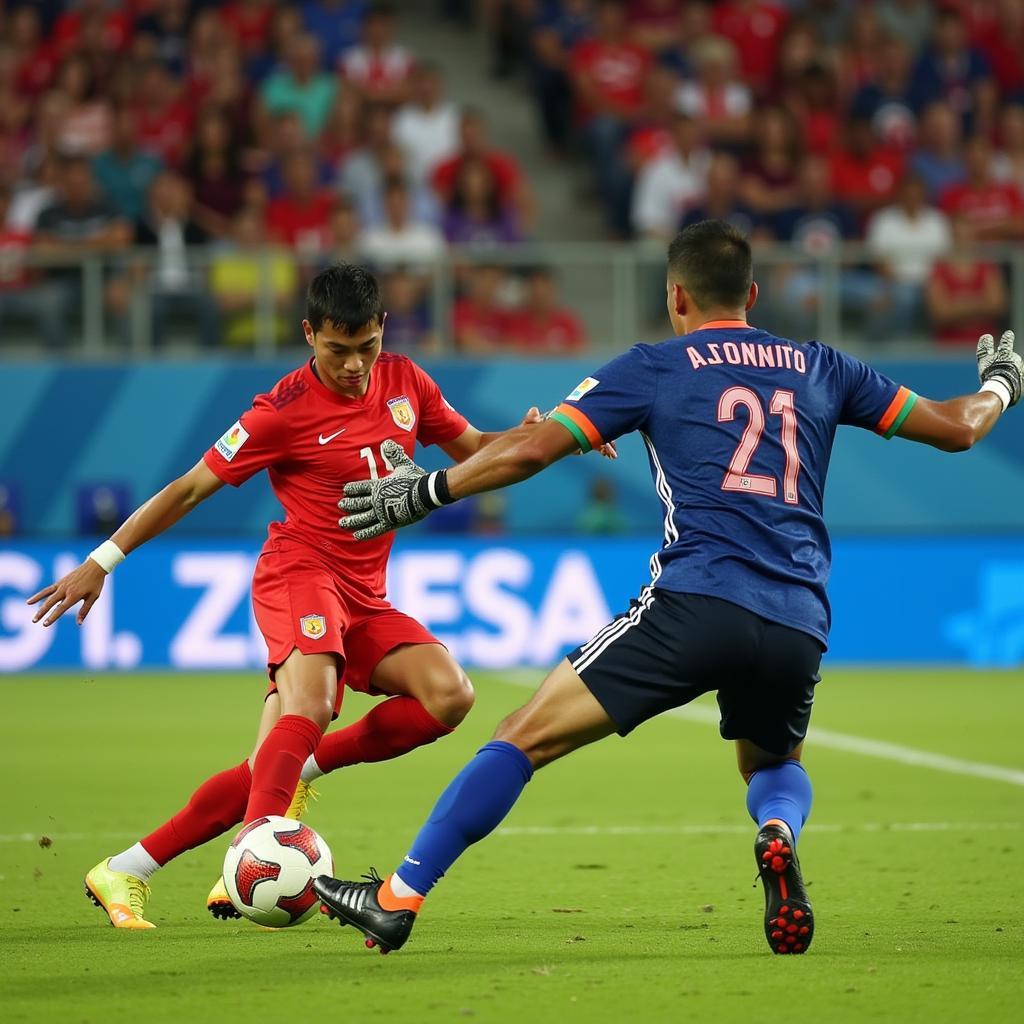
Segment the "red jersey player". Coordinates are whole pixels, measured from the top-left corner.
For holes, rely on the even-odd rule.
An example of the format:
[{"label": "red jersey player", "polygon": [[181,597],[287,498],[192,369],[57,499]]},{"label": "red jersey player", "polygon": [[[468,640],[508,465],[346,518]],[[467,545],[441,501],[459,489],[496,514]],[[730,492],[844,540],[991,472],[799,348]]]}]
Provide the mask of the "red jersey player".
[{"label": "red jersey player", "polygon": [[[474,701],[470,681],[445,648],[418,622],[389,605],[383,596],[391,534],[366,545],[337,530],[337,504],[345,479],[381,476],[393,469],[380,450],[391,439],[411,455],[416,442],[438,445],[457,462],[465,459],[498,436],[478,431],[448,405],[434,381],[406,357],[380,351],[385,318],[375,277],[357,266],[334,266],[318,274],[310,284],[304,332],[314,357],[260,397],[190,470],[143,505],[73,572],[29,598],[41,604],[33,619],[49,626],[80,601],[79,624],[100,595],[107,574],[125,555],[168,528],[226,483],[237,486],[264,468],[287,517],[272,524],[254,575],[252,594],[257,623],[267,643],[270,686],[252,756],[202,783],[182,810],[134,846],[94,867],[86,877],[86,894],[105,910],[116,928],[151,928],[144,916],[150,876],[173,857],[218,836],[241,821],[287,813],[294,797],[301,803],[310,780],[342,766],[390,759],[447,734],[462,721]],[[343,684],[354,690],[389,696],[355,724],[324,735],[341,704]],[[220,882],[207,900],[214,916],[236,916]]]}]

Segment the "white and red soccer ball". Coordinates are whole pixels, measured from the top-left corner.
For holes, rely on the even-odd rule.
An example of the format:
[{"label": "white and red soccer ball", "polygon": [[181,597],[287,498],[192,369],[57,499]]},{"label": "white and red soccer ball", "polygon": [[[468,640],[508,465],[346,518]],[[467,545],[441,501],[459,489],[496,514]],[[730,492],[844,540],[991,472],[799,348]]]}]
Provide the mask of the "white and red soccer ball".
[{"label": "white and red soccer ball", "polygon": [[300,924],[316,915],[320,902],[312,887],[313,879],[322,874],[333,874],[333,859],[327,844],[313,829],[299,821],[278,816],[266,816],[249,823],[234,838],[224,859],[223,879],[232,904],[246,918],[265,927],[284,928]]}]

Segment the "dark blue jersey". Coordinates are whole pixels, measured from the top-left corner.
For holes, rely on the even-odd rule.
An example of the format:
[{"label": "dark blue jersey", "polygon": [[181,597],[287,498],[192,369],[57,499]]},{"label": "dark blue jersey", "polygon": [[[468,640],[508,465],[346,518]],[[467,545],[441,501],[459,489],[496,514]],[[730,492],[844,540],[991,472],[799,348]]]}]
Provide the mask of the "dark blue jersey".
[{"label": "dark blue jersey", "polygon": [[831,617],[826,592],[832,550],[823,518],[823,493],[836,427],[842,423],[871,429],[888,438],[895,434],[917,397],[858,360],[821,343],[797,344],[736,321],[716,321],[693,333],[655,345],[636,345],[587,377],[551,415],[574,434],[585,450],[637,429],[647,446],[655,488],[666,508],[664,546],[650,560],[654,585],[671,591],[709,595],[732,601],[770,620],[808,632],[826,644]]}]

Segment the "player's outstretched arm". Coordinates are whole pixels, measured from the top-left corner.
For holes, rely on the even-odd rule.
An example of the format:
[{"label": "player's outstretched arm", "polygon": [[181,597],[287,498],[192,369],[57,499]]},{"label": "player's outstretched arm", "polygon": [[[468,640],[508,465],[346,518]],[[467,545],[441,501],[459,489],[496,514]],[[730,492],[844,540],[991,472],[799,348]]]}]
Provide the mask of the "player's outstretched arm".
[{"label": "player's outstretched arm", "polygon": [[979,392],[943,401],[935,401],[919,398],[897,432],[897,436],[931,445],[944,451],[955,452],[967,450],[987,435],[1005,410],[1019,401],[1024,383],[1024,363],[1014,349],[1014,333],[1007,330],[996,345],[991,334],[979,338],[977,351],[978,367],[982,388]]},{"label": "player's outstretched arm", "polygon": [[427,474],[412,462],[396,442],[386,441],[381,451],[396,469],[391,475],[377,480],[346,482],[339,507],[347,514],[338,521],[341,528],[353,531],[356,540],[368,540],[419,521],[441,506],[473,494],[506,486],[528,478],[559,459],[579,449],[579,440],[556,420],[547,420],[541,423],[519,426],[504,433],[462,463],[450,469]]},{"label": "player's outstretched arm", "polygon": [[104,545],[100,546],[77,567],[61,579],[28,598],[28,605],[41,603],[33,618],[34,623],[45,617],[42,625],[50,626],[80,601],[82,605],[77,616],[77,622],[81,624],[100,595],[107,576],[121,558],[170,527],[221,487],[224,483],[201,461],[188,472],[170,483],[133,513]]},{"label": "player's outstretched arm", "polygon": [[[483,448],[505,435],[509,431],[482,432],[470,425],[464,432],[452,441],[439,445],[455,463],[462,463]],[[526,413],[519,426],[523,427],[544,422],[548,416],[540,412],[538,407],[533,406]],[[617,450],[613,442],[606,442],[596,449],[605,458],[614,459],[618,457]]]}]

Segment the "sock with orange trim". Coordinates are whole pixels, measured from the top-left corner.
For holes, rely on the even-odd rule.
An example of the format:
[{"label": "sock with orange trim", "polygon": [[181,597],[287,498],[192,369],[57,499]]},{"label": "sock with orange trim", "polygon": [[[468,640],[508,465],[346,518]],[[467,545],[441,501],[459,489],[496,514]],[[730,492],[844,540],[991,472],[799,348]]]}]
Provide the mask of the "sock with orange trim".
[{"label": "sock with orange trim", "polygon": [[415,894],[425,897],[448,869],[469,846],[488,835],[509,813],[533,774],[532,764],[520,749],[505,741],[492,741],[484,746],[447,787],[414,842],[402,865],[396,871],[397,878]]},{"label": "sock with orange trim", "polygon": [[290,714],[281,716],[261,745],[253,767],[251,789],[244,819],[246,824],[258,818],[269,815],[284,815],[288,808],[299,780],[302,766],[321,740],[324,731],[313,720],[300,715]]},{"label": "sock with orange trim", "polygon": [[376,894],[377,901],[383,909],[388,911],[407,910],[417,913],[420,909],[425,898],[409,886],[395,873],[386,878]]},{"label": "sock with orange trim", "polygon": [[749,813],[760,827],[774,819],[781,820],[790,830],[795,844],[811,810],[813,792],[805,767],[799,761],[788,760],[779,764],[760,769],[753,774],[748,785],[746,804]]},{"label": "sock with orange trim", "polygon": [[307,783],[334,770],[356,764],[378,762],[394,758],[448,734],[454,729],[431,716],[419,701],[409,696],[395,696],[376,705],[360,720],[349,726],[324,735],[314,752],[307,760],[300,776]]}]

